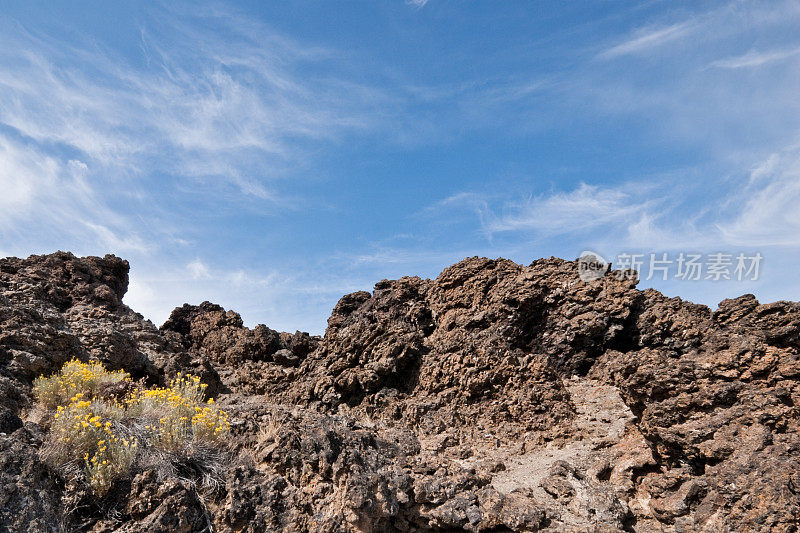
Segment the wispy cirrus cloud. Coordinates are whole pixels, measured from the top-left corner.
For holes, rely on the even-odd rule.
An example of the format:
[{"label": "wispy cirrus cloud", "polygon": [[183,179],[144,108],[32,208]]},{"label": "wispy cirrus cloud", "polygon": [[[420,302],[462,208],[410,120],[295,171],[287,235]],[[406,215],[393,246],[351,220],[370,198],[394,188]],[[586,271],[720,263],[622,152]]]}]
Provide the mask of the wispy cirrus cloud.
[{"label": "wispy cirrus cloud", "polygon": [[753,168],[746,184],[732,196],[731,206],[734,211],[730,216],[716,224],[721,235],[726,242],[743,245],[800,247],[800,212],[797,208],[800,203],[800,145],[793,145],[771,155]]},{"label": "wispy cirrus cloud", "polygon": [[779,62],[791,58],[800,54],[800,48],[794,48],[792,49],[787,49],[764,51],[756,51],[752,50],[742,55],[730,57],[714,61],[709,65],[712,67],[727,69],[754,68],[773,63]]},{"label": "wispy cirrus cloud", "polygon": [[[261,161],[279,169],[300,159],[298,140],[321,140],[333,138],[347,131],[366,127],[370,119],[364,111],[364,99],[371,90],[362,86],[360,93],[340,82],[299,75],[296,66],[331,59],[325,52],[277,38],[267,27],[257,37],[243,25],[232,25],[228,36],[203,33],[195,16],[161,22],[169,29],[143,31],[142,43],[148,54],[147,67],[129,65],[109,51],[65,45],[10,24],[1,40],[7,53],[0,53],[0,121],[26,137],[42,143],[55,143],[82,153],[84,157],[105,166],[130,166],[140,171],[157,169],[180,175],[229,177],[244,185],[255,178],[252,166],[242,165],[242,159]],[[268,181],[271,176],[260,173],[259,179]],[[169,153],[168,166],[160,156]],[[245,185],[245,191],[258,190]]]},{"label": "wispy cirrus cloud", "polygon": [[[331,65],[344,61],[336,51],[301,44],[261,24],[236,15],[234,10],[171,8],[154,4],[147,24],[141,27],[142,62],[133,61],[85,37],[66,42],[6,19],[0,21],[0,182],[8,193],[0,202],[4,249],[26,249],[26,243],[47,235],[56,245],[89,252],[142,253],[185,240],[179,233],[186,223],[160,200],[187,190],[204,188],[204,197],[239,206],[251,200],[269,203],[274,210],[291,207],[279,190],[279,181],[299,176],[308,154],[321,144],[339,142],[347,136],[376,126],[371,110],[385,101],[381,90],[330,74]],[[216,31],[208,31],[209,20],[214,22]]]},{"label": "wispy cirrus cloud", "polygon": [[87,178],[88,166],[81,161],[74,159],[63,161],[45,153],[36,147],[0,132],[0,190],[4,191],[0,196],[0,236],[7,247],[20,242],[27,242],[35,234],[43,247],[50,246],[59,247],[59,242],[68,239],[78,243],[88,243],[125,253],[146,251],[151,248],[140,233],[130,230],[125,217],[110,209],[92,187]]},{"label": "wispy cirrus cloud", "polygon": [[607,249],[678,249],[709,250],[719,247],[800,247],[800,212],[794,207],[800,204],[800,145],[792,144],[756,163],[750,170],[728,178],[726,186],[715,192],[713,202],[697,202],[698,198],[709,194],[706,186],[679,186],[670,178],[649,177],[647,187],[633,181],[614,186],[589,185],[584,183],[573,189],[541,194],[522,202],[496,196],[492,198],[474,193],[461,193],[434,204],[436,214],[441,206],[466,208],[477,203],[483,206],[478,222],[486,233],[530,235],[548,239],[568,239],[575,242],[590,242]]},{"label": "wispy cirrus cloud", "polygon": [[554,235],[583,232],[611,224],[629,222],[651,207],[656,201],[647,199],[640,187],[633,185],[615,188],[601,187],[584,183],[572,191],[537,196],[521,203],[510,203],[504,208],[508,213],[496,217],[487,224],[485,229],[490,233],[517,231],[531,231],[548,235]]},{"label": "wispy cirrus cloud", "polygon": [[655,48],[684,37],[698,26],[694,21],[685,21],[665,26],[643,28],[635,32],[632,37],[601,52],[598,57],[604,59],[609,59],[627,55],[643,53],[647,52]]},{"label": "wispy cirrus cloud", "polygon": [[[376,245],[360,261],[399,270],[432,272],[460,253],[510,256],[524,261],[540,255],[558,254],[569,257],[587,247],[611,254],[621,251],[681,250],[706,251],[770,248],[770,261],[775,264],[797,247],[800,230],[793,206],[798,202],[795,148],[780,148],[799,134],[800,114],[796,96],[798,57],[795,43],[785,41],[800,17],[796,2],[722,3],[710,11],[695,11],[676,21],[675,11],[603,41],[605,46],[571,62],[569,71],[535,75],[531,84],[506,83],[496,91],[490,83],[461,84],[452,87],[460,102],[469,101],[473,116],[489,122],[503,120],[502,110],[511,107],[519,113],[509,123],[516,127],[525,122],[544,124],[544,130],[558,132],[559,121],[579,121],[588,131],[609,127],[609,138],[624,138],[640,151],[634,154],[625,143],[605,162],[614,165],[616,158],[637,160],[639,170],[619,176],[585,167],[578,174],[584,183],[568,186],[558,183],[558,177],[534,170],[527,176],[532,196],[520,200],[520,189],[471,185],[435,201],[419,212],[423,226],[416,242]],[[683,295],[713,304],[720,291],[683,287]],[[462,237],[457,243],[431,238],[443,227],[458,227]],[[741,51],[742,42],[762,41],[765,48],[758,53]],[[766,283],[772,295],[782,293],[784,281],[776,278]],[[682,162],[650,157],[665,148]],[[747,69],[763,66],[775,66],[757,77]],[[431,98],[451,99],[451,94],[432,92]],[[604,150],[606,137],[597,136],[598,150]],[[471,227],[462,221],[471,216]]]},{"label": "wispy cirrus cloud", "polygon": [[428,2],[430,0],[406,0],[406,4],[414,6],[420,9],[425,6]]}]

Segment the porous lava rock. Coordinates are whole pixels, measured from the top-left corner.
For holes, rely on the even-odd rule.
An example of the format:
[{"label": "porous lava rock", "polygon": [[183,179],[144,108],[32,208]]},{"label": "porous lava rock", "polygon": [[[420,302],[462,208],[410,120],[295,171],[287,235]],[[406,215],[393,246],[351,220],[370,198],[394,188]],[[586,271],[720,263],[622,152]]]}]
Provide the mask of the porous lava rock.
[{"label": "porous lava rock", "polygon": [[[751,294],[724,301],[715,310],[637,287],[635,275],[611,271],[590,282],[579,279],[577,262],[548,257],[524,266],[505,259],[469,258],[447,268],[435,280],[412,277],[378,281],[373,290],[347,294],[334,306],[324,337],[245,326],[240,315],[210,302],[177,308],[159,329],[121,302],[128,285],[128,262],[113,256],[81,258],[62,252],[0,262],[0,531],[317,531],[321,532],[472,531],[796,531],[800,517],[800,438],[798,434],[800,303],[759,303]],[[181,464],[168,471],[142,466],[120,481],[101,499],[44,464],[38,452],[47,429],[31,399],[31,382],[37,375],[54,371],[72,357],[97,360],[153,383],[164,383],[180,372],[200,374],[221,407],[229,411],[233,436],[218,469],[205,473]]]}]

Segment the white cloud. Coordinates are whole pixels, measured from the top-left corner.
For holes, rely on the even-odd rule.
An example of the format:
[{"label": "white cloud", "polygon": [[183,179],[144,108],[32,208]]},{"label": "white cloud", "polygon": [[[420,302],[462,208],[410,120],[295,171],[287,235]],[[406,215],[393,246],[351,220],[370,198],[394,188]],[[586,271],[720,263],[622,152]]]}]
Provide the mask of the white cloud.
[{"label": "white cloud", "polygon": [[773,176],[781,160],[779,153],[772,153],[765,160],[755,165],[751,171],[749,183],[752,185],[765,179],[767,179]]},{"label": "white cloud", "polygon": [[[121,232],[117,231],[106,225],[85,220],[80,220],[80,223],[90,230],[94,237],[99,247],[118,253],[143,252],[148,252],[152,247],[146,243],[143,239],[134,233],[128,227],[123,227]],[[103,213],[109,214],[104,208]],[[101,215],[96,218],[102,218]]]},{"label": "white cloud", "polygon": [[694,22],[689,21],[674,24],[664,27],[651,27],[643,28],[635,32],[634,36],[623,42],[611,47],[600,53],[598,57],[608,59],[626,55],[642,53],[688,35],[696,26]]},{"label": "white cloud", "polygon": [[0,191],[0,235],[5,246],[11,249],[29,250],[32,241],[41,246],[48,242],[54,243],[54,248],[64,248],[64,241],[82,243],[76,249],[92,250],[96,253],[146,251],[148,247],[126,219],[109,208],[83,176],[88,170],[88,165],[78,160],[64,161],[42,152],[39,148],[26,144],[0,133]]},{"label": "white cloud", "polygon": [[511,204],[507,208],[509,213],[495,218],[488,223],[486,228],[489,233],[515,231],[533,231],[549,235],[584,232],[602,226],[629,221],[651,206],[652,202],[642,201],[637,187],[632,185],[618,188],[607,188],[584,184],[571,191],[538,196],[518,205]]},{"label": "white cloud", "polygon": [[706,189],[687,190],[665,182],[645,190],[633,183],[612,187],[582,185],[575,190],[539,196],[521,205],[509,203],[503,208],[511,213],[494,218],[488,228],[495,232],[534,232],[547,236],[565,235],[574,238],[583,235],[594,235],[594,241],[608,247],[627,247],[633,249],[711,249],[718,246],[741,247],[800,246],[800,151],[800,145],[792,145],[754,165],[748,175],[730,182],[713,196],[713,200],[709,203]]},{"label": "white cloud", "polygon": [[[433,204],[424,213],[431,217],[452,218],[448,209],[458,208],[473,211],[475,205],[482,205],[476,221],[487,234],[507,234],[503,246],[521,239],[556,247],[566,242],[578,243],[604,250],[713,250],[719,247],[757,249],[771,247],[793,248],[800,245],[800,144],[794,144],[751,165],[749,172],[741,172],[716,185],[713,193],[709,188],[710,176],[703,185],[690,177],[678,182],[673,176],[651,176],[613,186],[582,184],[575,189],[538,195],[522,203],[494,195],[490,206],[489,198],[472,193],[456,194]],[[358,258],[361,262],[403,263],[409,261],[409,254],[420,253],[396,248],[380,248]]]},{"label": "white cloud", "polygon": [[118,175],[129,176],[154,171],[193,177],[202,176],[229,179],[245,193],[269,199],[268,186],[274,175],[252,172],[253,168],[280,168],[296,164],[303,156],[298,139],[322,140],[339,138],[342,134],[367,127],[372,119],[363,109],[381,97],[374,89],[294,72],[300,64],[310,67],[331,55],[325,51],[304,47],[279,36],[267,28],[227,15],[228,35],[211,34],[202,30],[204,19],[196,14],[159,12],[161,28],[143,32],[142,42],[150,63],[148,68],[139,68],[101,48],[70,46],[5,24],[0,40],[5,53],[0,51],[0,122],[37,143],[58,145],[80,152],[85,164],[113,168]]},{"label": "white cloud", "polygon": [[199,259],[196,259],[187,265],[187,268],[192,279],[196,280],[199,279],[206,279],[210,278],[210,274],[207,266]]},{"label": "white cloud", "polygon": [[427,206],[414,216],[420,218],[428,218],[433,217],[441,219],[442,212],[446,212],[450,213],[449,218],[451,222],[455,222],[456,218],[453,213],[466,208],[471,211],[479,217],[483,226],[489,211],[489,199],[486,195],[473,192],[459,192]]},{"label": "white cloud", "polygon": [[730,243],[753,246],[800,246],[800,211],[797,206],[800,205],[800,146],[792,146],[781,152],[769,156],[763,163],[756,166],[752,172],[748,184],[735,196],[734,211],[728,219],[719,223],[718,228],[725,240]]},{"label": "white cloud", "polygon": [[0,133],[0,188],[2,192],[0,196],[0,219],[7,228],[14,220],[16,216],[26,213],[33,208],[36,197],[39,192],[49,190],[57,180],[59,170],[56,161],[41,154],[30,148],[15,142]]},{"label": "white cloud", "polygon": [[785,60],[800,54],[800,48],[785,50],[775,50],[763,52],[751,51],[743,55],[717,60],[711,63],[712,67],[727,69],[754,68],[759,67],[766,64],[778,62]]}]

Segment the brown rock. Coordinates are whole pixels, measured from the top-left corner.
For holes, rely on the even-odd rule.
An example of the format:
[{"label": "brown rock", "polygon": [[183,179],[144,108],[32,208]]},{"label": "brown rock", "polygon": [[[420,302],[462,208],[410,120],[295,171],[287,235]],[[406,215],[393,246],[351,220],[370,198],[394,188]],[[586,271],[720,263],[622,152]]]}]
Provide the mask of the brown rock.
[{"label": "brown rock", "polygon": [[[650,290],[637,291],[635,278],[621,279],[612,272],[593,282],[580,281],[576,263],[549,257],[524,266],[502,259],[469,258],[447,268],[434,281],[410,277],[377,282],[372,293],[362,291],[344,296],[334,308],[323,339],[303,333],[279,333],[263,325],[247,329],[238,314],[208,302],[177,308],[159,331],[120,302],[127,285],[127,262],[114,257],[80,258],[61,253],[0,262],[0,530],[175,531],[325,531],[796,531],[800,515],[800,443],[797,406],[800,401],[800,303],[761,304],[751,295],[723,301],[716,311]],[[100,501],[48,469],[38,458],[42,429],[27,421],[32,378],[54,370],[71,357],[94,358],[159,384],[180,372],[199,373],[232,419],[231,454],[211,476],[182,465],[160,474],[139,466]],[[110,389],[103,394],[118,396],[126,391]]]}]

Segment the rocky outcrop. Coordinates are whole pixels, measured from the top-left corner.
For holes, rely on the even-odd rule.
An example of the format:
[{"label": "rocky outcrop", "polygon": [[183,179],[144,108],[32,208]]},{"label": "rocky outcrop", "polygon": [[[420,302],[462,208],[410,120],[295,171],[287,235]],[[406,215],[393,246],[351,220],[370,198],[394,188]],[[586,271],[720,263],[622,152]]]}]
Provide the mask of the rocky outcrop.
[{"label": "rocky outcrop", "polygon": [[244,326],[241,316],[233,311],[227,311],[219,305],[204,302],[197,306],[186,304],[174,310],[169,318],[162,326],[160,331],[166,337],[178,343],[193,356],[204,361],[209,361],[218,367],[229,390],[254,394],[260,394],[289,383],[294,377],[293,367],[297,367],[318,345],[320,338],[298,331],[293,334],[273,330],[262,324],[250,329]]},{"label": "rocky outcrop", "polygon": [[0,381],[0,398],[4,399],[3,406],[16,413],[30,402],[28,387],[35,377],[55,371],[70,358],[99,360],[110,369],[124,369],[135,377],[158,383],[180,371],[202,375],[212,391],[219,386],[219,378],[205,360],[191,355],[179,344],[159,332],[154,325],[126,306],[121,300],[128,287],[128,262],[114,256],[79,258],[69,253],[59,252],[44,256],[32,256],[25,260],[14,258],[0,259]]},{"label": "rocky outcrop", "polygon": [[[524,266],[502,259],[469,258],[446,269],[433,281],[412,277],[379,281],[372,290],[345,295],[334,308],[324,337],[276,332],[264,325],[247,328],[238,314],[208,302],[177,308],[160,330],[122,304],[129,264],[113,256],[80,258],[61,253],[0,262],[0,530],[189,531],[745,531],[795,531],[800,517],[800,439],[798,435],[800,304],[787,302],[762,305],[749,295],[722,302],[716,311],[650,290],[637,291],[635,279],[612,272],[591,282],[580,280],[576,263],[549,257]],[[182,464],[169,473],[141,466],[100,500],[40,461],[38,451],[44,430],[29,397],[32,378],[54,370],[71,357],[94,359],[157,384],[180,372],[199,373],[231,417],[233,436],[228,454],[217,470],[201,472]]]},{"label": "rocky outcrop", "polygon": [[800,512],[796,493],[800,474],[797,400],[800,400],[798,346],[800,306],[785,301],[762,306],[750,295],[722,302],[716,312],[647,291],[647,310],[640,315],[635,326],[639,339],[634,351],[624,354],[609,350],[592,370],[592,374],[618,386],[624,398],[638,416],[638,425],[658,456],[663,471],[649,473],[641,479],[641,486],[653,499],[650,505],[656,520],[686,527],[723,528],[735,523],[738,530],[790,530],[796,526]]},{"label": "rocky outcrop", "polygon": [[63,483],[53,475],[39,458],[38,449],[42,443],[43,431],[37,424],[31,424],[26,428],[17,428],[12,432],[0,431],[0,531],[55,531],[63,529],[65,521],[63,490]]},{"label": "rocky outcrop", "polygon": [[642,298],[632,281],[609,278],[590,284],[579,281],[574,264],[556,259],[538,260],[527,268],[508,261],[472,257],[444,270],[435,281],[412,278],[378,282],[372,295],[362,292],[344,297],[334,309],[321,347],[300,367],[304,380],[295,381],[286,401],[318,403],[332,410],[342,404],[370,413],[380,412],[383,419],[398,419],[420,425],[429,433],[456,432],[462,440],[461,431],[491,432],[494,438],[517,439],[529,432],[544,432],[541,438],[551,439],[568,430],[575,412],[561,378],[584,373],[601,353],[630,342],[629,324]]},{"label": "rocky outcrop", "polygon": [[174,310],[170,317],[161,328],[162,334],[176,333],[178,339],[185,348],[224,366],[231,366],[247,361],[263,361],[274,362],[287,366],[295,366],[317,347],[319,338],[298,331],[294,334],[277,332],[262,324],[257,326],[252,330],[244,326],[240,315],[209,302],[204,302],[198,306],[186,304]]}]

